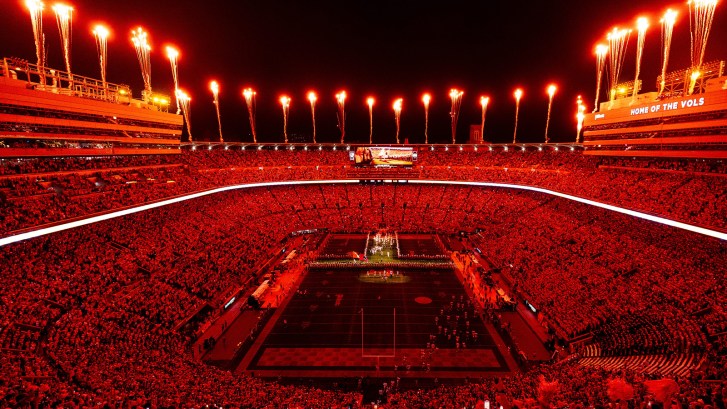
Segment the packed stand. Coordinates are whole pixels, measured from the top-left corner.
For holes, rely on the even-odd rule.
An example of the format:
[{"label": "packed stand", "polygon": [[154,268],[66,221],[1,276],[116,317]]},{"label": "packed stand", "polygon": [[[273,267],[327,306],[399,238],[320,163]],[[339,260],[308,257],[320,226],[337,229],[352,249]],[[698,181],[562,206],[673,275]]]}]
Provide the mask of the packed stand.
[{"label": "packed stand", "polygon": [[[298,386],[284,386],[243,375],[233,375],[191,360],[191,338],[177,328],[206,305],[217,309],[231,288],[238,287],[257,275],[260,264],[278,251],[290,232],[307,229],[328,229],[340,231],[372,231],[383,225],[396,231],[449,233],[477,227],[485,256],[518,284],[515,292],[538,308],[561,339],[590,331],[607,354],[689,351],[706,355],[705,365],[689,379],[679,379],[682,390],[677,402],[713,401],[721,385],[700,380],[725,380],[725,271],[727,247],[720,241],[548,196],[469,187],[377,184],[342,184],[250,189],[188,201],[4,247],[0,261],[6,267],[0,292],[2,319],[0,334],[4,350],[0,401],[7,406],[19,406],[32,401],[41,406],[139,405],[176,406],[227,404],[244,407],[343,406],[356,401],[359,394]],[[392,391],[388,399],[399,407],[430,406],[430,401],[441,407],[469,407],[483,397],[524,407],[540,398],[542,375],[558,403],[583,406],[608,402],[607,385],[609,376],[623,376],[637,386],[644,380],[637,375],[611,374],[569,362],[544,366],[524,375],[420,391]],[[637,390],[637,400],[647,402],[648,391]]]},{"label": "packed stand", "polygon": [[[350,178],[353,164],[344,149],[278,149],[248,147],[244,150],[237,146],[226,149],[216,145],[213,150],[202,144],[194,149],[186,148],[178,155],[117,156],[102,158],[52,158],[0,159],[0,234],[185,194],[218,187],[257,182],[277,182],[299,180],[329,180]],[[526,151],[519,148],[470,151],[421,150],[410,177],[437,180],[480,181],[507,183],[541,187],[613,204],[703,226],[727,230],[727,209],[720,205],[723,197],[727,196],[727,173],[721,161],[687,160],[599,159],[566,148],[541,150],[530,147]]]}]

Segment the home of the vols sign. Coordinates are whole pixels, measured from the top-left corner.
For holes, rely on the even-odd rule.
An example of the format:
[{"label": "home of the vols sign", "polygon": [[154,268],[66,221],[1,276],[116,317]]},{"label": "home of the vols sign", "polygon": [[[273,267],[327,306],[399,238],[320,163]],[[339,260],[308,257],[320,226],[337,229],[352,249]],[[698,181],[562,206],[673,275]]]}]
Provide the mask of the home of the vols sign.
[{"label": "home of the vols sign", "polygon": [[654,113],[662,111],[671,111],[685,108],[689,108],[702,106],[705,104],[705,100],[704,96],[699,98],[693,98],[680,101],[660,103],[642,107],[631,109],[630,114],[631,116],[648,114],[649,113]]}]

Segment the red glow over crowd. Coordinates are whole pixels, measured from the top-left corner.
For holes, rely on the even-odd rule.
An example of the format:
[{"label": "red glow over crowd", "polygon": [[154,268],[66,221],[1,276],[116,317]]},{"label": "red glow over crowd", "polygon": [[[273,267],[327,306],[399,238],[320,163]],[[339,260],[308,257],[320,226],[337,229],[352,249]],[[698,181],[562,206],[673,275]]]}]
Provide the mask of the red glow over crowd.
[{"label": "red glow over crowd", "polygon": [[[217,312],[232,290],[246,284],[293,231],[312,229],[358,232],[376,230],[382,223],[395,231],[452,233],[467,230],[491,267],[513,280],[515,295],[535,305],[554,342],[570,352],[569,358],[541,364],[527,371],[430,388],[388,390],[388,408],[475,408],[486,400],[504,408],[561,407],[633,407],[724,408],[727,390],[727,287],[727,245],[722,241],[546,195],[493,188],[399,184],[334,184],[253,189],[216,194],[6,246],[0,250],[3,275],[0,296],[0,403],[5,407],[194,407],[296,408],[358,407],[359,392],[324,384],[290,385],[220,370],[195,360],[190,352],[199,328],[214,316],[199,314],[206,306]],[[0,237],[15,231],[222,186],[262,181],[345,179],[352,168],[347,151],[229,150],[204,148],[174,156],[2,160],[0,168]],[[413,170],[423,179],[500,182],[542,187],[715,229],[727,229],[727,173],[722,162],[594,159],[573,151],[421,152]],[[694,356],[698,365],[685,377],[666,372],[598,368],[582,365],[579,359],[593,353],[602,357],[643,355]],[[650,385],[665,378],[675,381],[679,390],[666,396]],[[569,342],[588,336],[588,346]]]}]

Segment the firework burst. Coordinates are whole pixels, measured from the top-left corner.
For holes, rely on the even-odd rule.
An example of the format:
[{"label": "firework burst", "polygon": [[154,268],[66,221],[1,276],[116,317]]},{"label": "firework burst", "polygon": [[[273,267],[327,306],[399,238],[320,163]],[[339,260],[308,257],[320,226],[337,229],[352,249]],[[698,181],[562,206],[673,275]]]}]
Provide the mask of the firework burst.
[{"label": "firework burst", "polygon": [[213,102],[215,106],[216,110],[217,119],[218,123],[219,139],[220,142],[224,142],[222,131],[220,111],[219,104],[219,91],[220,89],[218,81],[211,81],[210,85],[210,89],[213,95]]},{"label": "firework burst", "polygon": [[400,136],[400,121],[403,102],[403,99],[400,98],[395,100],[393,104],[393,108],[395,116],[396,128],[396,144],[400,144],[399,134]]},{"label": "firework burst", "polygon": [[100,71],[101,78],[104,89],[106,88],[106,84],[107,50],[107,42],[109,35],[109,30],[105,26],[101,25],[97,25],[92,32],[95,38],[96,42],[97,49],[99,57]]},{"label": "firework burst", "polygon": [[674,25],[676,21],[677,12],[670,9],[668,9],[661,21],[662,53],[662,60],[661,81],[659,85],[659,94],[663,93],[670,52]]},{"label": "firework burst", "polygon": [[[171,46],[167,46],[166,49],[167,58],[169,59],[172,73],[175,91],[179,89],[178,70],[178,65],[179,51]],[[179,101],[176,97],[176,91],[175,96],[177,108],[177,114],[179,114],[181,109],[180,106]]]},{"label": "firework burst", "polygon": [[307,96],[308,99],[310,103],[311,109],[312,123],[313,135],[312,133],[313,138],[313,142],[315,145],[316,141],[316,130],[315,109],[315,104],[317,100],[317,96],[315,92],[311,91],[310,91]]},{"label": "firework burst", "polygon": [[338,120],[338,124],[341,134],[341,144],[345,143],[344,142],[345,136],[345,121],[346,117],[345,112],[345,101],[347,96],[345,91],[341,91],[335,95],[337,103],[338,108],[337,115]]},{"label": "firework burst", "polygon": [[191,129],[190,107],[191,99],[189,95],[180,89],[175,90],[175,95],[180,104],[184,119],[187,127],[187,131],[189,136],[189,141],[192,142],[193,140]]},{"label": "firework burst", "polygon": [[43,32],[43,23],[42,16],[44,8],[44,3],[40,0],[26,0],[25,4],[30,13],[34,36],[37,60],[37,64],[41,72],[45,66],[45,38]]},{"label": "firework burst", "polygon": [[288,141],[288,136],[287,129],[289,110],[291,99],[285,95],[280,98],[281,107],[282,105],[284,123],[283,124],[284,137],[284,141],[287,145]]},{"label": "firework burst", "polygon": [[55,14],[62,45],[64,59],[69,78],[69,87],[72,86],[71,61],[72,22],[73,8],[67,5],[59,3],[51,7]]},{"label": "firework burst", "polygon": [[485,122],[487,109],[490,101],[490,98],[485,96],[481,96],[480,100],[480,104],[482,109],[481,118],[481,130],[480,134],[481,138],[481,141],[484,141],[484,136]]},{"label": "firework burst", "polygon": [[456,142],[456,133],[457,125],[461,104],[463,93],[464,92],[456,89],[451,89],[449,96],[451,100],[451,109],[450,113],[451,121],[451,129],[452,143],[455,144]]},{"label": "firework burst", "polygon": [[245,100],[248,111],[249,120],[254,143],[257,143],[256,132],[255,120],[256,106],[256,92],[251,88],[247,88],[243,90],[243,96]]},{"label": "firework burst", "polygon": [[429,108],[431,99],[431,95],[427,93],[422,96],[422,101],[424,105],[425,115],[425,144],[428,144],[428,132],[429,112]]},{"label": "firework burst", "polygon": [[557,89],[556,85],[552,84],[548,86],[547,91],[549,98],[548,108],[547,115],[545,131],[545,144],[549,143],[549,136],[548,132],[552,106],[553,99]]},{"label": "firework burst", "polygon": [[368,97],[366,101],[368,106],[369,113],[370,131],[369,140],[369,144],[372,144],[373,124],[373,106],[375,102],[374,98],[372,97]]},{"label": "firework burst", "polygon": [[517,131],[518,127],[519,111],[520,100],[521,100],[523,94],[523,90],[519,88],[515,90],[514,95],[516,101],[515,122],[514,127],[513,144],[517,143]]},{"label": "firework burst", "polygon": [[136,30],[132,30],[132,37],[131,39],[135,49],[140,66],[146,92],[151,96],[151,70],[150,57],[151,47],[148,41],[148,34],[140,26]]},{"label": "firework burst", "polygon": [[614,28],[608,35],[607,38],[609,42],[609,67],[610,81],[609,85],[610,95],[610,99],[612,102],[615,98],[616,92],[616,86],[618,83],[623,65],[627,47],[631,32],[631,30]]}]

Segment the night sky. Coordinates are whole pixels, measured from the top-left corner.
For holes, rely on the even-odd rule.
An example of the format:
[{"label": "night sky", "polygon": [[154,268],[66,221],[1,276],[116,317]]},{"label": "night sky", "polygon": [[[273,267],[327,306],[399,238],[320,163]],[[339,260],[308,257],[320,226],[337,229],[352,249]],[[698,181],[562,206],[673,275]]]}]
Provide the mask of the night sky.
[{"label": "night sky", "polygon": [[[660,69],[660,17],[669,6],[679,10],[669,68],[680,69],[689,67],[689,28],[687,2],[611,0],[598,2],[565,0],[557,1],[492,0],[431,2],[413,1],[255,1],[73,0],[74,12],[72,64],[74,73],[99,78],[96,48],[90,28],[100,21],[110,26],[108,81],[131,85],[136,97],[144,87],[129,32],[140,24],[149,32],[152,48],[152,86],[155,91],[173,94],[171,72],[163,47],[172,43],[180,49],[179,72],[181,86],[192,96],[191,113],[193,135],[196,140],[216,140],[217,127],[209,80],[219,80],[223,130],[226,141],[252,141],[241,89],[252,86],[258,93],[257,125],[259,141],[282,141],[282,111],[278,99],[284,93],[292,97],[288,133],[310,140],[311,121],[307,90],[315,90],[319,97],[316,108],[318,142],[336,142],[341,138],[337,129],[335,93],[346,89],[346,137],[349,142],[368,142],[368,110],[364,99],[374,95],[374,143],[393,143],[395,132],[393,99],[404,98],[400,135],[413,143],[424,142],[424,111],[420,95],[431,92],[429,142],[450,142],[449,88],[464,89],[457,142],[466,142],[469,125],[480,123],[479,95],[491,96],[484,135],[488,141],[503,143],[512,141],[515,106],[513,92],[516,87],[524,88],[517,139],[526,143],[543,141],[548,99],[545,88],[552,81],[560,86],[554,100],[550,135],[553,142],[572,142],[575,137],[575,97],[582,94],[590,112],[593,107],[596,81],[594,47],[614,25],[633,26],[638,15],[651,16],[641,74],[645,90],[653,92]],[[30,18],[21,0],[0,0],[4,6],[0,19],[0,54],[36,61]],[[724,3],[718,7],[704,62],[727,58],[727,15]],[[52,2],[47,0],[44,20],[49,66],[64,68],[57,27],[50,6]],[[630,41],[621,81],[633,80],[635,66],[636,31]]]}]

